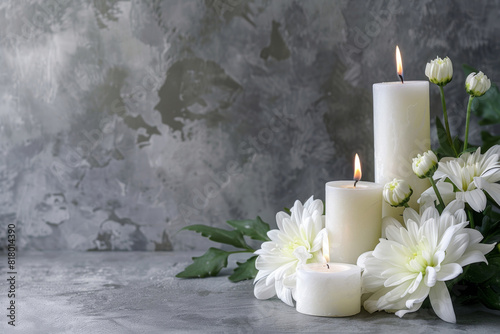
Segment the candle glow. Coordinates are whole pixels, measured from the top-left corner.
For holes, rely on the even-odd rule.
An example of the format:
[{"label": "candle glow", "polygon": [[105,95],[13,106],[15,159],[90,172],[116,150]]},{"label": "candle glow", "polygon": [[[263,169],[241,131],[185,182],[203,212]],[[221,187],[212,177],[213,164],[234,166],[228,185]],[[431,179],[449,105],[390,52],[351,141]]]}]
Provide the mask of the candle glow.
[{"label": "candle glow", "polygon": [[396,57],[397,69],[397,73],[402,83],[404,82],[403,77],[403,67],[401,54],[398,46],[396,46]]},{"label": "candle glow", "polygon": [[323,246],[322,250],[324,259],[325,259],[326,263],[330,262],[330,256],[329,251],[330,253],[329,245],[329,241],[327,236],[323,237]]},{"label": "candle glow", "polygon": [[356,182],[361,180],[362,174],[360,160],[358,154],[356,154],[355,157],[355,167],[354,176],[353,178]]}]

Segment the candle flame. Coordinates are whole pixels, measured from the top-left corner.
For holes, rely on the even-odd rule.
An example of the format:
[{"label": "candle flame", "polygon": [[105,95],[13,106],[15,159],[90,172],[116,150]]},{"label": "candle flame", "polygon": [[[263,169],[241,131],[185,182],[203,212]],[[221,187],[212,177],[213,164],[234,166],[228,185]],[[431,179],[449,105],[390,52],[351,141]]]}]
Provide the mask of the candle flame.
[{"label": "candle flame", "polygon": [[397,69],[397,73],[403,84],[403,66],[402,59],[399,47],[397,45],[396,47],[396,57]]},{"label": "candle flame", "polygon": [[362,174],[360,160],[358,154],[356,154],[355,157],[355,166],[354,175],[354,179],[356,182],[361,180]]},{"label": "candle flame", "polygon": [[326,263],[330,262],[329,245],[328,235],[324,235],[323,240],[323,249],[322,249],[324,260],[325,258]]}]

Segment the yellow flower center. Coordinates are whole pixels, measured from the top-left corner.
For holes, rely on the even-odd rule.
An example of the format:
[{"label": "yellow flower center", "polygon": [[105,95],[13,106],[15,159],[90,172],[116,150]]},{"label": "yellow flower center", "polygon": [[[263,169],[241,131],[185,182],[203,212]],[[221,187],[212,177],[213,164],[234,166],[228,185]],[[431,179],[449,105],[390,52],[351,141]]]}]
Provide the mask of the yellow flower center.
[{"label": "yellow flower center", "polygon": [[282,251],[285,252],[290,255],[294,252],[297,247],[302,246],[307,247],[305,248],[309,250],[309,249],[308,245],[302,240],[297,237],[295,237],[282,247]]},{"label": "yellow flower center", "polygon": [[473,181],[475,176],[476,177],[477,177],[481,175],[481,171],[478,163],[473,163],[475,164],[468,164],[463,167],[460,174],[461,178],[461,182],[462,190],[467,191],[469,186]]},{"label": "yellow flower center", "polygon": [[431,255],[430,258],[426,258],[422,252],[422,250],[428,247],[421,241],[417,247],[409,257],[406,266],[407,269],[412,272],[419,273],[419,272],[425,275],[426,269],[429,266],[434,266]]}]

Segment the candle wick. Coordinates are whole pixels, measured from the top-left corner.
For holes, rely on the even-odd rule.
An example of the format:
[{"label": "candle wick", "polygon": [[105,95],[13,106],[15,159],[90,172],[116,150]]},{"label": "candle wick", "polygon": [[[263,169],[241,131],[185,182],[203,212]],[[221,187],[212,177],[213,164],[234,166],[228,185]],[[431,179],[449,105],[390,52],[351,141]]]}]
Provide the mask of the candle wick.
[{"label": "candle wick", "polygon": [[401,74],[402,75],[398,75],[400,79],[402,84],[404,83],[403,75]]},{"label": "candle wick", "polygon": [[328,269],[330,269],[328,262],[327,264],[326,264]]},{"label": "candle wick", "polygon": [[359,180],[355,180],[354,183],[354,188],[356,188],[356,185]]}]

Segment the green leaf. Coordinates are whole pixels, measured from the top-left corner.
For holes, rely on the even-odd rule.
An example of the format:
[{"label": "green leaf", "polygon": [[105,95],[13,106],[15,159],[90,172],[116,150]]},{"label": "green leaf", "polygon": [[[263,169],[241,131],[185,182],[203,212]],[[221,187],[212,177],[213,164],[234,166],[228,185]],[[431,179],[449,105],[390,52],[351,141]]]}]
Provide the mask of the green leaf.
[{"label": "green leaf", "polygon": [[484,238],[483,243],[491,243],[500,241],[500,218],[498,213],[493,210],[490,204],[483,212],[483,218],[479,230]]},{"label": "green leaf", "polygon": [[254,220],[237,220],[227,221],[227,225],[228,224],[233,227],[244,235],[249,236],[251,239],[263,241],[268,241],[270,240],[267,235],[267,233],[270,229],[270,226],[266,223],[259,217]]},{"label": "green leaf", "polygon": [[479,121],[479,125],[487,125],[496,124],[500,123],[500,92],[498,87],[496,84],[492,84],[490,89],[482,96],[478,98],[475,98],[472,104],[471,109],[481,120]]},{"label": "green leaf", "polygon": [[474,72],[477,73],[478,71],[477,69],[473,68],[473,67],[466,64],[464,64],[463,63],[462,68],[464,72],[466,78],[470,73]]},{"label": "green leaf", "polygon": [[289,208],[285,207],[284,208],[284,212],[288,214],[289,215],[291,215],[291,210]]},{"label": "green leaf", "polygon": [[193,263],[184,269],[185,270],[177,274],[176,277],[183,278],[202,278],[211,276],[215,276],[219,273],[221,269],[227,266],[228,256],[232,253],[215,248],[209,248],[209,250],[203,255],[199,257],[192,257]]},{"label": "green leaf", "polygon": [[243,236],[241,232],[233,230],[227,230],[204,225],[192,225],[185,227],[181,230],[187,230],[194,231],[201,234],[202,236],[207,237],[212,241],[221,243],[231,245],[235,247],[250,250],[252,250],[245,241]]},{"label": "green leaf", "polygon": [[500,144],[500,136],[494,136],[490,134],[490,133],[486,131],[482,131],[481,133],[482,143],[483,141],[482,150],[483,153],[487,151],[487,150],[495,145],[496,145]]},{"label": "green leaf", "polygon": [[239,263],[241,262],[237,262],[237,267],[234,271],[234,273],[228,278],[233,282],[237,282],[245,280],[252,279],[256,276],[258,271],[255,266],[255,262],[257,258],[257,256],[253,256],[250,258],[245,262]]},{"label": "green leaf", "polygon": [[482,303],[486,306],[493,309],[500,310],[500,254],[496,254],[488,257],[489,266],[496,271],[494,275],[489,279],[483,283],[479,285],[478,290],[478,296]]},{"label": "green leaf", "polygon": [[482,303],[487,307],[493,309],[500,310],[500,280],[498,277],[495,285],[490,285],[479,287],[478,292],[478,296]]},{"label": "green leaf", "polygon": [[495,275],[496,271],[496,268],[485,263],[475,263],[470,265],[469,269],[464,277],[464,279],[470,282],[478,284],[486,281]]},{"label": "green leaf", "polygon": [[[455,153],[453,149],[448,142],[447,137],[446,131],[439,117],[436,117],[436,124],[437,134],[440,146],[436,151],[440,156],[441,157],[447,156],[450,157],[454,157]],[[462,147],[461,147],[456,151],[459,152],[462,150]]]},{"label": "green leaf", "polygon": [[[496,124],[500,123],[500,91],[497,85],[492,83],[490,88],[483,96],[474,99],[472,103],[471,110],[481,119],[479,123],[481,125],[485,125]],[[465,76],[468,76],[470,73],[475,72],[477,73],[479,71],[468,65],[462,65]]]}]

